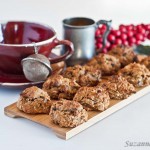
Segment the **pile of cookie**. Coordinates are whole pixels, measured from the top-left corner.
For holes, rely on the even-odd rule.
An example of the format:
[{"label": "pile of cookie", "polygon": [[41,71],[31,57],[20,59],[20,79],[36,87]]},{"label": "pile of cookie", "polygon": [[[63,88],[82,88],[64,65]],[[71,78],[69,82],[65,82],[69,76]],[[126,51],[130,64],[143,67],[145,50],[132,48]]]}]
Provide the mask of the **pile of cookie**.
[{"label": "pile of cookie", "polygon": [[150,84],[150,57],[146,57],[141,61],[138,60],[138,56],[134,52],[132,47],[122,46],[118,46],[114,48],[107,54],[100,54],[91,59],[88,63],[82,66],[80,65],[76,65],[72,67],[68,67],[62,74],[50,76],[44,83],[42,89],[35,86],[30,87],[25,89],[20,95],[17,105],[18,109],[26,113],[33,114],[37,114],[42,113],[49,114],[52,121],[57,124],[61,127],[75,127],[87,121],[88,119],[88,111],[98,111],[102,112],[108,108],[111,100],[113,99],[118,100],[124,100],[132,94],[136,93],[136,88],[146,86]]}]

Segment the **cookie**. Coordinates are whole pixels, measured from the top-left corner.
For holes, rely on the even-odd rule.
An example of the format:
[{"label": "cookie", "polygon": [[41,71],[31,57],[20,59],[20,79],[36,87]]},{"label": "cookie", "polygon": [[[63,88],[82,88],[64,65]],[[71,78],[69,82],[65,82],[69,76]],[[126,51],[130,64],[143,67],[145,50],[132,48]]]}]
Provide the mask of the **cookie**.
[{"label": "cookie", "polygon": [[73,101],[77,101],[78,102],[87,110],[94,110],[103,111],[108,108],[110,99],[109,95],[107,91],[101,87],[81,87],[77,92],[74,97],[73,100]]},{"label": "cookie", "polygon": [[81,104],[77,102],[73,101],[65,100],[61,100],[57,102],[52,104],[50,112],[50,116],[52,120],[55,124],[57,124],[61,127],[75,127],[87,121],[88,119],[88,114],[86,110],[84,109],[83,108]]},{"label": "cookie", "polygon": [[119,70],[121,65],[118,58],[115,57],[107,54],[100,54],[96,56],[90,60],[87,64],[88,66],[92,66],[97,69],[101,70],[103,76],[104,75],[110,75],[114,74]]},{"label": "cookie", "polygon": [[127,79],[128,82],[132,84],[136,87],[142,87],[150,84],[150,72],[145,66],[138,63],[132,63],[128,65],[121,69],[118,73],[120,75]]},{"label": "cookie", "polygon": [[134,51],[132,47],[127,46],[123,46],[119,45],[115,47],[108,52],[108,54],[113,56],[119,59],[120,62],[122,67],[123,67],[131,63],[136,62],[137,58],[137,56]]},{"label": "cookie", "polygon": [[48,113],[50,112],[51,102],[49,95],[44,91],[41,89],[35,86],[34,86],[27,88],[23,91],[22,92],[20,95],[20,97],[18,101],[17,102],[17,108],[22,111],[26,113],[33,114],[44,113]]},{"label": "cookie", "polygon": [[76,81],[80,86],[93,86],[97,85],[101,78],[101,71],[97,69],[92,67],[93,66],[86,66],[76,65],[72,67],[68,67],[64,73],[63,77],[64,76],[66,78],[72,79]]},{"label": "cookie", "polygon": [[101,81],[98,85],[99,86],[105,88],[108,92],[111,99],[120,100],[125,99],[131,95],[132,94],[136,92],[135,87],[131,84],[124,78],[121,76],[116,75],[109,77],[106,81],[106,79]]},{"label": "cookie", "polygon": [[51,76],[44,82],[43,86],[43,90],[47,92],[51,98],[52,99],[60,99],[62,98],[70,100],[73,99],[73,98],[77,91],[80,87],[81,86],[77,84],[75,80],[71,80],[67,78],[65,78],[61,75],[53,75],[55,76]]},{"label": "cookie", "polygon": [[143,59],[142,60],[140,63],[140,64],[145,65],[150,71],[150,56],[149,56],[147,57],[146,57]]}]

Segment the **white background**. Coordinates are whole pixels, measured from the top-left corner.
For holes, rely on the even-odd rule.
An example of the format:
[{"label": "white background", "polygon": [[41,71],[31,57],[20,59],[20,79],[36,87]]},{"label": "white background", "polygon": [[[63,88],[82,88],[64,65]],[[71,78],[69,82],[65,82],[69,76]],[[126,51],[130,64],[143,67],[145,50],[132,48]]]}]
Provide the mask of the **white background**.
[{"label": "white background", "polygon": [[[126,141],[137,142],[150,142],[150,94],[142,98],[107,118],[86,130],[74,137],[68,141],[61,140],[55,136],[51,130],[47,128],[24,119],[13,119],[5,116],[3,111],[4,107],[8,105],[17,100],[22,89],[8,88],[0,87],[0,150],[34,150],[32,149],[40,150],[48,150],[58,150],[62,149],[69,150],[92,150],[90,149],[97,150],[145,150],[150,149],[150,147],[125,147]],[[96,21],[100,19],[104,19],[113,20],[113,27],[117,27],[120,23],[128,24],[132,23],[136,24],[143,23],[150,23],[150,0],[52,0],[4,0],[0,0],[0,20],[26,20],[40,22],[51,25],[57,32],[59,38],[63,37],[62,36],[62,20],[65,18],[77,16],[83,16],[92,18]]]}]

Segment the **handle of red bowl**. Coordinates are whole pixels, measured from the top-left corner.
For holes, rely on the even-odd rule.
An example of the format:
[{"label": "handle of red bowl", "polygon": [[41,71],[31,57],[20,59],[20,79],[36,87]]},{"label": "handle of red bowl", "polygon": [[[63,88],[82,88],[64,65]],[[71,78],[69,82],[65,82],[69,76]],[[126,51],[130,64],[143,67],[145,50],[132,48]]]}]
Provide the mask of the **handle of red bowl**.
[{"label": "handle of red bowl", "polygon": [[52,64],[55,63],[66,60],[67,59],[73,54],[74,50],[74,48],[73,43],[67,40],[58,40],[57,38],[53,40],[53,44],[55,48],[56,46],[61,45],[66,45],[67,47],[65,54],[62,55],[55,58],[51,58],[53,59],[49,58],[49,59]]}]

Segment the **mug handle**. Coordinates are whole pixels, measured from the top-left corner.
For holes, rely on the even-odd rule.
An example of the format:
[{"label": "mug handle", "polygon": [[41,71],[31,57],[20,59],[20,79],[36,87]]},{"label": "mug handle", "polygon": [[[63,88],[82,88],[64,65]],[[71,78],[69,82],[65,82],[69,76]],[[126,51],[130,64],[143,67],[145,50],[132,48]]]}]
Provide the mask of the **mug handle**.
[{"label": "mug handle", "polygon": [[70,58],[70,57],[73,53],[74,52],[74,48],[73,43],[67,40],[58,40],[57,38],[53,40],[53,48],[59,45],[66,45],[68,47],[66,52],[64,52],[66,53],[62,55],[55,58],[50,59],[52,58],[49,58],[49,62],[50,60],[51,64],[59,62],[67,59]]},{"label": "mug handle", "polygon": [[96,22],[97,28],[98,28],[100,24],[105,24],[106,26],[106,30],[102,38],[103,42],[102,40],[103,47],[102,48],[97,50],[96,52],[97,54],[101,52],[103,51],[101,50],[103,50],[105,46],[107,41],[107,37],[110,32],[112,20],[108,21],[104,20],[100,20]]}]

